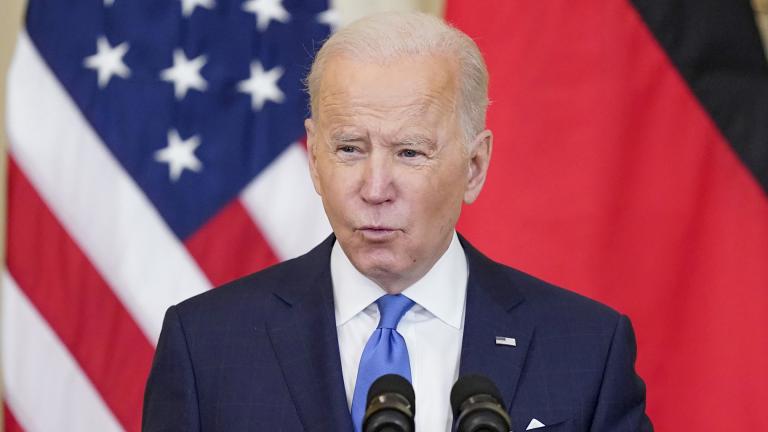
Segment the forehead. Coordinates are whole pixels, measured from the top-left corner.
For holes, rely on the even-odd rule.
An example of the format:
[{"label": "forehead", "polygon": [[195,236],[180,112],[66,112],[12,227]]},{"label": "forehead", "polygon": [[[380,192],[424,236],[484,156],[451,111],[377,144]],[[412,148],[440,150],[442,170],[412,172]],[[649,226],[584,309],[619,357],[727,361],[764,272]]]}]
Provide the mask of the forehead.
[{"label": "forehead", "polygon": [[427,113],[450,114],[455,110],[457,93],[457,61],[442,55],[421,55],[417,56],[400,57],[386,62],[363,61],[341,56],[329,59],[319,86],[317,102],[317,114],[321,117],[328,116],[383,113],[416,116]]}]

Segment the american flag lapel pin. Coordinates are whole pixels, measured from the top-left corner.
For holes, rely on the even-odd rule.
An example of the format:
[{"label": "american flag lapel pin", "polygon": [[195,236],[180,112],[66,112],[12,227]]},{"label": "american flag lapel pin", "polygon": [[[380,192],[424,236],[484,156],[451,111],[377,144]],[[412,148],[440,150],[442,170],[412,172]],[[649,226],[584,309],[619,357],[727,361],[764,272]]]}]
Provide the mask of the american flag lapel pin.
[{"label": "american flag lapel pin", "polygon": [[495,343],[498,345],[502,345],[515,347],[516,345],[516,339],[514,338],[497,336],[495,339]]}]

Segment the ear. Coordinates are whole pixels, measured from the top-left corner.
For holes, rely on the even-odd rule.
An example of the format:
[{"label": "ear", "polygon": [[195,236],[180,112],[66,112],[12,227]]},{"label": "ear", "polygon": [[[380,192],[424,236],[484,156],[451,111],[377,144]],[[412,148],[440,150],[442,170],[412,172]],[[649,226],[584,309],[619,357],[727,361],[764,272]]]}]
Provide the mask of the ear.
[{"label": "ear", "polygon": [[464,195],[464,202],[470,204],[476,200],[480,193],[485,181],[491,156],[493,136],[491,130],[485,130],[477,135],[468,148],[469,164],[467,184]]},{"label": "ear", "polygon": [[307,140],[307,151],[310,174],[315,190],[318,195],[322,196],[322,192],[319,179],[317,163],[317,154],[319,143],[319,136],[317,135],[316,126],[312,118],[308,118],[304,122]]}]

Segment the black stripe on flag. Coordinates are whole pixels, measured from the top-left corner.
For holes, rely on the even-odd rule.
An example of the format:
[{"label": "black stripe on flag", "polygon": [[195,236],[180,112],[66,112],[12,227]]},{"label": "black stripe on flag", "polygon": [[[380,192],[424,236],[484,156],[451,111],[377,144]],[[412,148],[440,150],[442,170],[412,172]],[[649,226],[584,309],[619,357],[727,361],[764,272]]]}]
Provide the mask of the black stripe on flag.
[{"label": "black stripe on flag", "polygon": [[687,82],[699,101],[708,112],[747,168],[751,171],[768,195],[768,68],[754,14],[748,0],[630,0]]}]

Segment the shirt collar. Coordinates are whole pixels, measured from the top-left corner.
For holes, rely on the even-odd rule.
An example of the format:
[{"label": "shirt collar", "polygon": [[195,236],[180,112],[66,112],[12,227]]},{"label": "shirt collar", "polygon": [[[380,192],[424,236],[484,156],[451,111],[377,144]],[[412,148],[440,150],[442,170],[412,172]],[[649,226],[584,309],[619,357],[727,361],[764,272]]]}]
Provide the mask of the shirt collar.
[{"label": "shirt collar", "polygon": [[[406,296],[447,324],[457,329],[462,327],[468,272],[468,267],[464,251],[454,231],[451,243],[446,251],[429,271],[418,281],[403,291]],[[336,322],[337,326],[343,325],[386,293],[382,288],[359,272],[351,263],[337,241],[332,248],[330,264],[333,287]]]}]

